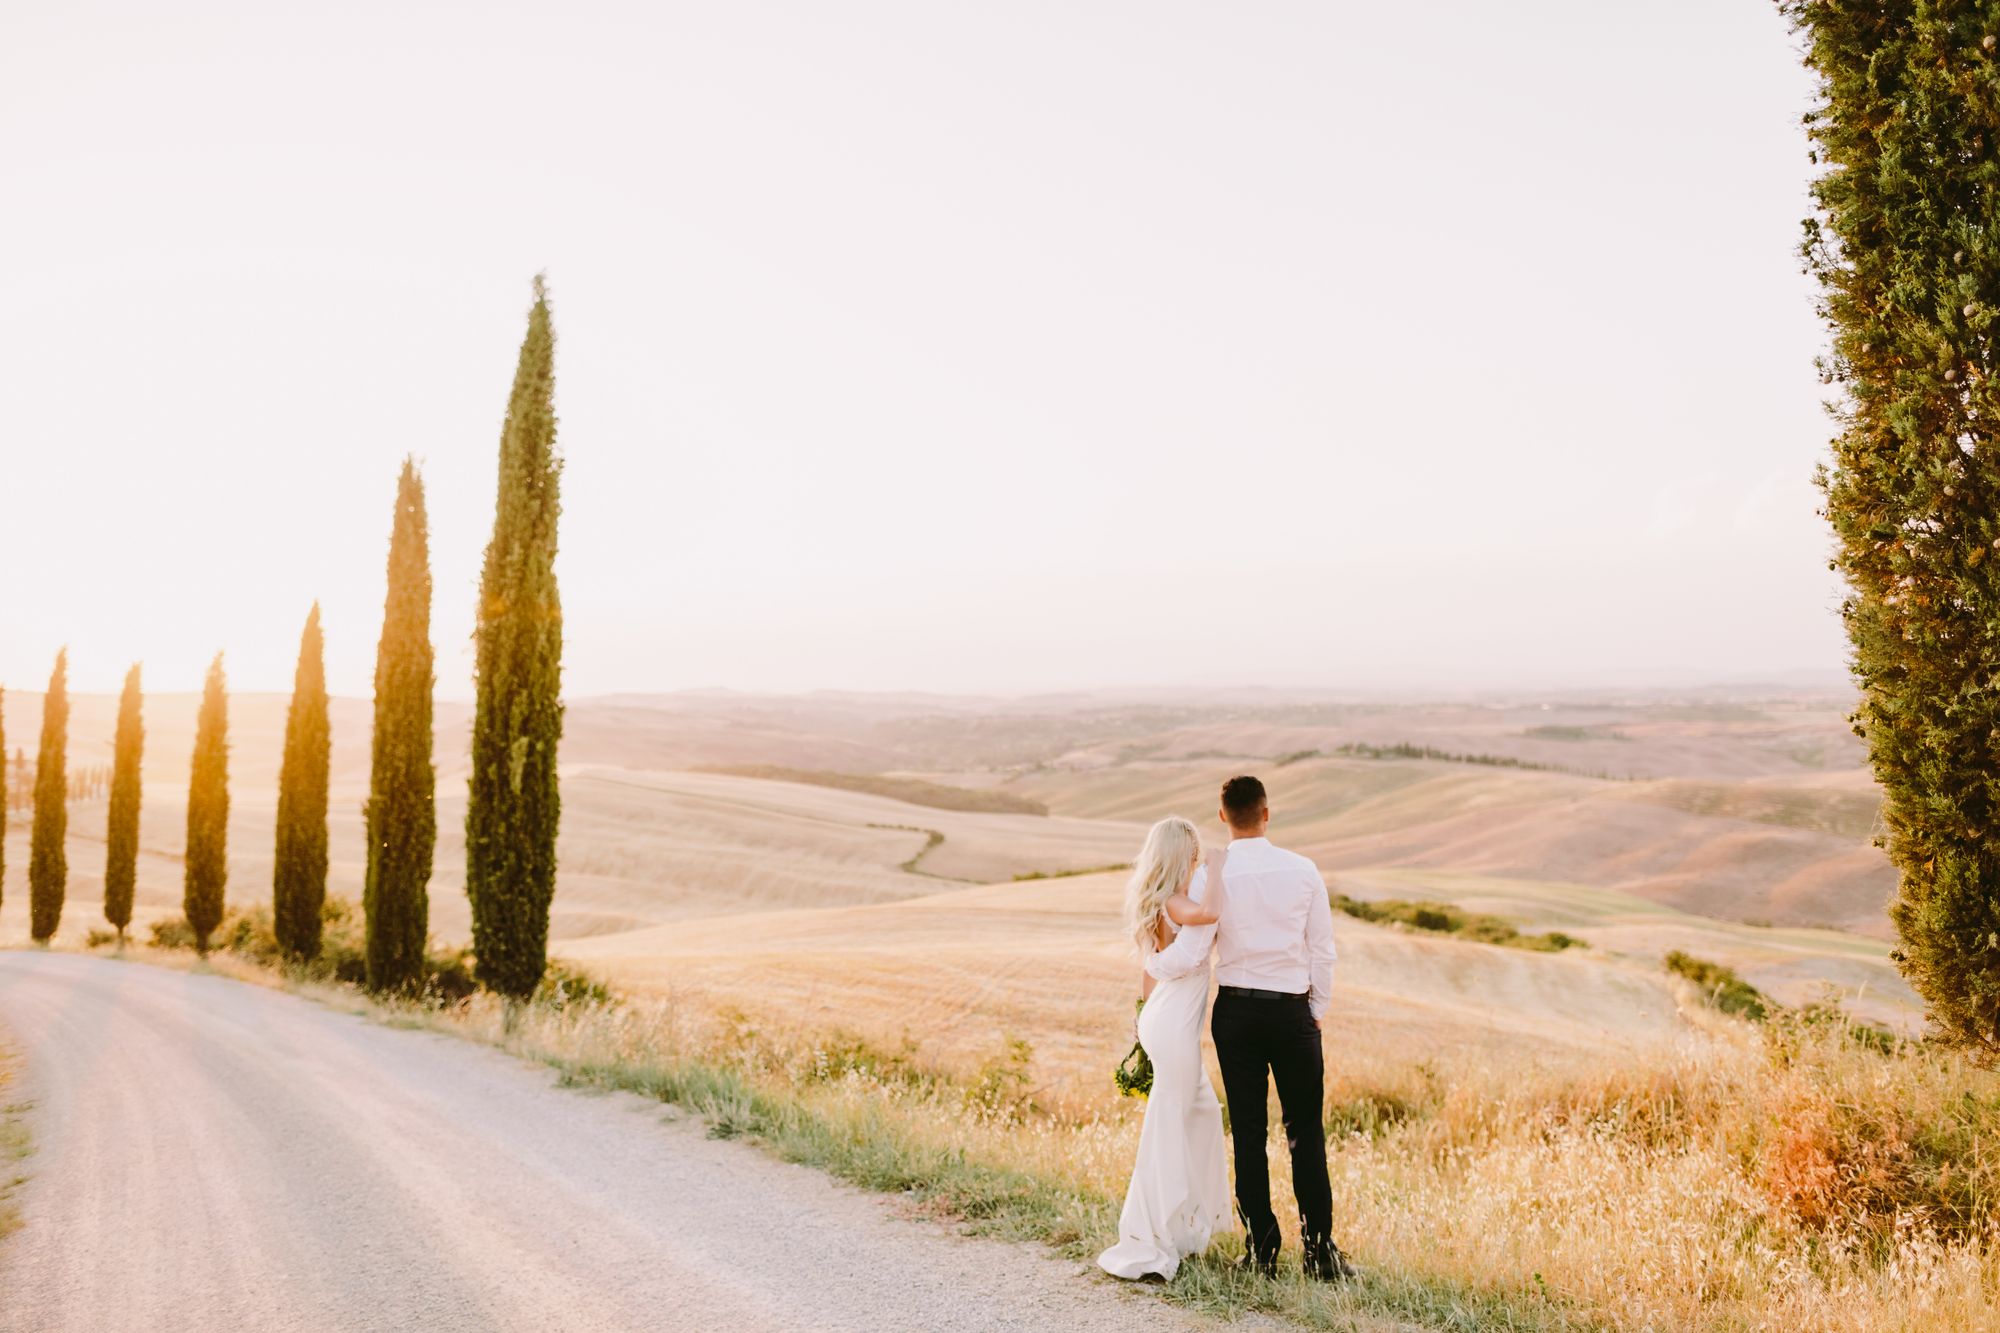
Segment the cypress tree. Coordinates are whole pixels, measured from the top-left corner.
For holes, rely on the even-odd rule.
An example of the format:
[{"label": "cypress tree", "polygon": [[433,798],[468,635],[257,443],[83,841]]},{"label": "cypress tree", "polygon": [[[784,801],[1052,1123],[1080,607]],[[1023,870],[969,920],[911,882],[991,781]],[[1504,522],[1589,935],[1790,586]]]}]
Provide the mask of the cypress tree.
[{"label": "cypress tree", "polygon": [[210,936],[222,920],[227,872],[226,849],[229,800],[227,784],[227,706],[222,656],[219,652],[207,671],[194,740],[187,811],[184,892],[184,915],[196,938],[197,950],[206,954]]},{"label": "cypress tree", "polygon": [[66,648],[57,655],[45,698],[34,788],[34,806],[29,867],[31,936],[38,942],[47,942],[59,927],[66,887],[67,780],[65,771],[68,706],[66,687]]},{"label": "cypress tree", "polygon": [[295,687],[288,713],[277,800],[273,892],[274,933],[281,948],[296,960],[308,961],[318,956],[327,872],[327,830],[330,736],[319,605],[315,601],[305,622],[295,676]]},{"label": "cypress tree", "polygon": [[556,759],[562,721],[560,698],[561,613],[555,571],[561,461],[556,452],[552,324],[543,279],[538,276],[501,438],[495,523],[482,570],[476,625],[476,699],[467,818],[467,891],[471,902],[475,953],[481,983],[506,996],[523,1000],[533,993],[545,969],[549,913],[553,895],[559,799]]},{"label": "cypress tree", "polygon": [[1805,119],[1820,174],[1801,254],[1821,287],[1820,309],[1833,334],[1821,373],[1837,390],[1838,435],[1820,479],[1848,592],[1842,608],[1861,696],[1853,721],[1884,790],[1885,844],[1900,874],[1891,914],[1900,938],[1897,961],[1944,1034],[1994,1055],[2000,1051],[2000,744],[2000,410],[1994,337],[2000,321],[2000,1],[1779,0],[1804,40],[1805,62],[1818,76],[1818,102]]},{"label": "cypress tree", "polygon": [[142,717],[141,667],[134,663],[124,681],[114,739],[114,763],[107,820],[104,918],[115,927],[122,945],[130,923],[134,899],[141,792],[141,766],[144,732]]},{"label": "cypress tree", "polygon": [[364,813],[369,844],[364,892],[367,981],[374,990],[410,990],[420,981],[428,927],[427,885],[431,874],[436,833],[433,749],[433,649],[430,637],[431,582],[424,487],[413,460],[405,459],[400,477],[388,559],[387,592],[376,669],[370,788]]}]

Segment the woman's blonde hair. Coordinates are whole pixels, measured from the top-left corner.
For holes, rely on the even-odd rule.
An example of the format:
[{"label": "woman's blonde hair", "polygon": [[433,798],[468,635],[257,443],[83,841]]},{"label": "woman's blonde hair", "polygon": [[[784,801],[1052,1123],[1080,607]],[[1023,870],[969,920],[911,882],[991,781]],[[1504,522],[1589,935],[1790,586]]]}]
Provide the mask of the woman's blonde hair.
[{"label": "woman's blonde hair", "polygon": [[1193,823],[1181,817],[1168,817],[1151,827],[1127,885],[1125,901],[1126,923],[1143,959],[1156,951],[1158,926],[1167,899],[1186,888],[1192,873],[1194,858],[1200,847],[1199,835]]}]

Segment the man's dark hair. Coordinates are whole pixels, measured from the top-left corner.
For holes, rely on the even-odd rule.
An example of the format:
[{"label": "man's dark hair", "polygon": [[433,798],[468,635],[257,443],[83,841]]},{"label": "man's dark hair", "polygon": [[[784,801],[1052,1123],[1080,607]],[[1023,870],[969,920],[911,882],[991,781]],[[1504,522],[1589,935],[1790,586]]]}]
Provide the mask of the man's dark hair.
[{"label": "man's dark hair", "polygon": [[1257,777],[1246,775],[1240,775],[1231,778],[1223,784],[1220,801],[1232,827],[1252,825],[1267,803],[1266,789]]}]

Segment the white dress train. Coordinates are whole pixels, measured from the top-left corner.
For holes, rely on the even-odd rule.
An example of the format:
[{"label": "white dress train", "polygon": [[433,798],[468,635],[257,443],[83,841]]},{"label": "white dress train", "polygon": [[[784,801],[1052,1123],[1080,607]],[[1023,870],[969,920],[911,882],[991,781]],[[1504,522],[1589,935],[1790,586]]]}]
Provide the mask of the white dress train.
[{"label": "white dress train", "polygon": [[1154,1081],[1145,1112],[1136,1162],[1121,1213],[1119,1242],[1099,1256],[1098,1264],[1113,1276],[1132,1280],[1151,1274],[1171,1281],[1183,1259],[1204,1252],[1212,1238],[1230,1225],[1232,1214],[1221,1109],[1201,1057],[1201,1030],[1208,1006],[1210,969],[1204,966],[1189,975],[1157,984],[1140,1014],[1139,1039],[1154,1067]]}]

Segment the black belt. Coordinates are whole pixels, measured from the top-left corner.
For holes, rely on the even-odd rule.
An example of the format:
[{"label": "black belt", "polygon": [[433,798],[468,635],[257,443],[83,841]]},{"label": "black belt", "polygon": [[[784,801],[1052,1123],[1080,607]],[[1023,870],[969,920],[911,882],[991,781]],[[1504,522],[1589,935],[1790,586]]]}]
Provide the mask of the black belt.
[{"label": "black belt", "polygon": [[1218,986],[1218,995],[1247,999],[1287,1001],[1308,999],[1309,992],[1291,993],[1226,985]]}]

